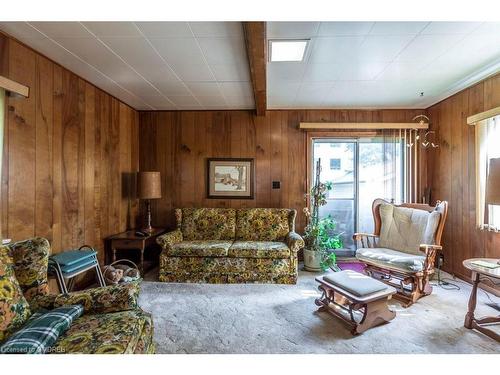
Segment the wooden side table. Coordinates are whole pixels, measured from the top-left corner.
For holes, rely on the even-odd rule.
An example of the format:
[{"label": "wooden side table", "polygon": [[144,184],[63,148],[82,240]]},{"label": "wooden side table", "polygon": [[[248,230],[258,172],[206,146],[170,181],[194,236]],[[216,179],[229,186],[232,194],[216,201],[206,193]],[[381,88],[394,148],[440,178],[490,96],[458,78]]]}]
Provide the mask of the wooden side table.
[{"label": "wooden side table", "polygon": [[470,329],[475,329],[488,336],[500,342],[500,335],[484,326],[485,324],[500,323],[500,316],[490,316],[477,319],[474,315],[477,301],[477,292],[478,286],[481,281],[488,280],[495,285],[494,279],[500,280],[500,267],[494,268],[489,268],[474,264],[473,261],[485,261],[493,263],[497,263],[499,259],[482,258],[466,259],[463,262],[464,267],[472,271],[472,276],[473,284],[468,306],[468,311],[465,318],[464,327]]},{"label": "wooden side table", "polygon": [[154,228],[153,232],[144,237],[136,235],[137,230],[132,230],[113,235],[106,239],[109,243],[113,262],[116,261],[116,256],[117,250],[140,250],[140,257],[139,268],[142,276],[144,276],[144,254],[147,248],[156,244],[156,238],[167,230],[164,228]]}]

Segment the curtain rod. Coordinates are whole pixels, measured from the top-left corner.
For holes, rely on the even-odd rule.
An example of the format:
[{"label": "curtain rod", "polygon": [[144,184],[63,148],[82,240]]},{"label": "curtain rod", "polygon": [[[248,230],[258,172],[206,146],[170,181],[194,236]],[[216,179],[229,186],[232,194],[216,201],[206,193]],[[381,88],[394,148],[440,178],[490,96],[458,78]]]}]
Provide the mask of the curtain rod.
[{"label": "curtain rod", "polygon": [[421,122],[397,123],[382,122],[372,123],[361,123],[357,122],[349,123],[341,123],[319,122],[300,122],[299,129],[310,130],[308,129],[315,130],[321,129],[328,130],[349,130],[353,129],[358,130],[365,129],[370,130],[393,129],[429,129],[429,123]]},{"label": "curtain rod", "polygon": [[26,98],[29,96],[29,87],[12,80],[0,75],[0,87],[4,89],[8,92],[12,94],[16,94]]},{"label": "curtain rod", "polygon": [[497,107],[492,109],[467,117],[467,124],[470,125],[474,125],[480,122],[489,118],[496,117],[494,116],[500,115],[500,107]]}]

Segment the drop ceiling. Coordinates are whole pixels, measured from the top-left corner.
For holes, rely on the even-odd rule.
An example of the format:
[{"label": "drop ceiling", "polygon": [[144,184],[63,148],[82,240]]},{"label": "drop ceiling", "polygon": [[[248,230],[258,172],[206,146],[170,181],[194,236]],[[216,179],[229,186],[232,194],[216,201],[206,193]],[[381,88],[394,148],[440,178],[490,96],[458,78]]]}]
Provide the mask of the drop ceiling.
[{"label": "drop ceiling", "polygon": [[[462,22],[267,22],[267,39],[310,39],[303,62],[273,62],[267,64],[267,104],[269,109],[308,108],[424,108],[500,70],[500,23]],[[255,107],[241,22],[0,22],[0,29],[137,109],[144,110],[251,109]]]},{"label": "drop ceiling", "polygon": [[460,22],[267,22],[267,39],[311,39],[303,62],[272,62],[267,65],[268,108],[425,108],[478,81],[500,70],[500,23]]},{"label": "drop ceiling", "polygon": [[255,107],[241,22],[0,22],[0,29],[7,33],[128,104],[137,109],[147,110],[250,109]]}]

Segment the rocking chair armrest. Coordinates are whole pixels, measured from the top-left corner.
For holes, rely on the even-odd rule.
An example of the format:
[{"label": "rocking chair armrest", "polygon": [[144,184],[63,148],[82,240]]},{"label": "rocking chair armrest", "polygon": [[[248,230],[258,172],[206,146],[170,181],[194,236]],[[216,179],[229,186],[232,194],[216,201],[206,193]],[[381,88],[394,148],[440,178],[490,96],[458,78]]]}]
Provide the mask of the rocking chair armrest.
[{"label": "rocking chair armrest", "polygon": [[360,239],[362,237],[368,237],[379,238],[379,235],[367,233],[360,232],[358,233],[354,233],[353,238],[355,240]]},{"label": "rocking chair armrest", "polygon": [[426,255],[427,256],[428,254],[437,252],[442,250],[442,246],[438,245],[422,244],[420,244],[420,251],[424,252]]},{"label": "rocking chair armrest", "polygon": [[424,252],[426,257],[425,259],[424,266],[424,272],[429,273],[433,272],[437,253],[442,250],[442,246],[438,245],[437,245],[420,244],[420,251]]}]

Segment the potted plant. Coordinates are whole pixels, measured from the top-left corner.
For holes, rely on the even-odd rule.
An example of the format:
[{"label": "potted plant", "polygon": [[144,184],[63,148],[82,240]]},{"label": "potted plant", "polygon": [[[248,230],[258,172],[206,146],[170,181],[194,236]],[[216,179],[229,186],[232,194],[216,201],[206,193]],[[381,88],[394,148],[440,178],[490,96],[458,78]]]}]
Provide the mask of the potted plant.
[{"label": "potted plant", "polygon": [[337,270],[335,253],[330,250],[337,249],[343,246],[341,238],[338,234],[333,234],[336,224],[334,220],[331,216],[321,219],[319,217],[319,207],[327,204],[327,197],[333,186],[333,182],[320,182],[320,160],[318,160],[316,167],[316,178],[315,183],[311,190],[310,194],[306,194],[305,200],[310,200],[310,205],[311,209],[305,206],[304,210],[307,220],[304,237],[305,244],[304,253],[304,268],[309,271],[325,271],[329,268]]}]

